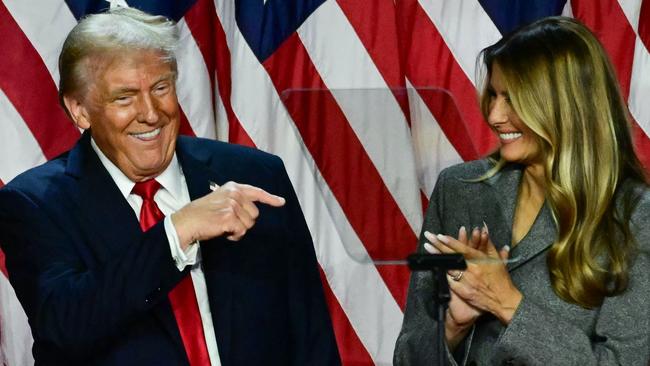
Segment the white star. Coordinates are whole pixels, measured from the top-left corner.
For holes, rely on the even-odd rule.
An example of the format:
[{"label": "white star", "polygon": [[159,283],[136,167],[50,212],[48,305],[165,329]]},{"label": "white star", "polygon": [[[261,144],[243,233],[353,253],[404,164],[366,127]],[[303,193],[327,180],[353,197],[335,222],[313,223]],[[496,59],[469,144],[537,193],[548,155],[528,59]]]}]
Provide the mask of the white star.
[{"label": "white star", "polygon": [[112,9],[119,6],[128,8],[129,6],[126,1],[127,0],[105,0],[110,3],[110,8]]}]

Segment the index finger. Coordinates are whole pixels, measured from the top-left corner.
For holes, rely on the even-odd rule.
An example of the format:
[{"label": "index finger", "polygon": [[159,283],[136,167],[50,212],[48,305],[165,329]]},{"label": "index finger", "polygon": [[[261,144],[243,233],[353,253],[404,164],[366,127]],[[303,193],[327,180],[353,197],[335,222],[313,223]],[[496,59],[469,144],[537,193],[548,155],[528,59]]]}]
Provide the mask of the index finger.
[{"label": "index finger", "polygon": [[482,253],[471,247],[457,240],[452,237],[440,234],[439,233],[436,237],[439,241],[456,252],[462,254],[467,255],[471,258],[481,256]]},{"label": "index finger", "polygon": [[264,203],[276,207],[280,207],[284,205],[286,201],[283,197],[269,193],[261,188],[255,186],[244,184],[239,184],[243,194],[249,199],[253,201]]}]

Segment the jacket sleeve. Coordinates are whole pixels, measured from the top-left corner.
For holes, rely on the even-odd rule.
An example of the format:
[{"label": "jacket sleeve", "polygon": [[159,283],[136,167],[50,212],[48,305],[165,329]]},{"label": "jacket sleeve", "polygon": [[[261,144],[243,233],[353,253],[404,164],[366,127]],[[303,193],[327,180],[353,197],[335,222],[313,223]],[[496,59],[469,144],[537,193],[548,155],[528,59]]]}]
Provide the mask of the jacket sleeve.
[{"label": "jacket sleeve", "polygon": [[[433,280],[430,272],[412,272],[410,280],[406,306],[402,328],[397,340],[394,355],[394,365],[401,366],[433,365],[438,362],[437,342],[441,336],[444,340],[444,335],[438,333],[438,326],[435,317],[435,310],[433,300]],[[447,179],[447,171],[443,170],[440,174],[432,194],[425,216],[424,223],[417,248],[417,252],[424,252],[423,244],[427,241],[424,237],[424,231],[429,231],[436,234],[441,232],[443,225],[445,204],[444,199],[445,184]],[[465,345],[473,332],[471,332],[461,344],[457,347],[463,354],[458,358],[466,359]],[[447,358],[449,365],[457,366],[458,362],[447,347]]]},{"label": "jacket sleeve", "polygon": [[0,242],[6,255],[6,261],[10,279],[20,301],[27,314],[35,341],[51,344],[71,357],[83,358],[100,350],[123,331],[126,326],[165,298],[168,291],[185,275],[174,266],[162,221],[138,238],[124,238],[128,247],[125,252],[116,254],[106,263],[90,269],[87,265],[87,253],[82,254],[79,249],[88,238],[75,227],[60,227],[61,220],[53,220],[39,201],[20,190],[8,186],[0,191]]}]

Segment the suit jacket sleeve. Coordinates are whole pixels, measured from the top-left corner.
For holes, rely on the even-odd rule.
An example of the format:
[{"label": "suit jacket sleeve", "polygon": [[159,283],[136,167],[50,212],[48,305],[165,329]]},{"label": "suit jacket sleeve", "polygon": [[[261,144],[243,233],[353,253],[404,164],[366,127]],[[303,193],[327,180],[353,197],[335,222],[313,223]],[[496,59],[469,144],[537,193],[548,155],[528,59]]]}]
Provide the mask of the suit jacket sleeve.
[{"label": "suit jacket sleeve", "polygon": [[61,219],[54,219],[43,206],[48,197],[38,197],[21,189],[7,186],[0,191],[0,242],[6,252],[7,264],[11,282],[28,316],[34,338],[42,343],[47,343],[66,353],[68,357],[85,357],[99,351],[122,332],[125,326],[157,304],[182,277],[183,273],[178,271],[171,260],[163,223],[158,224],[138,238],[125,238],[127,250],[112,257],[109,262],[90,268],[86,243],[89,238],[77,227],[61,227]]}]

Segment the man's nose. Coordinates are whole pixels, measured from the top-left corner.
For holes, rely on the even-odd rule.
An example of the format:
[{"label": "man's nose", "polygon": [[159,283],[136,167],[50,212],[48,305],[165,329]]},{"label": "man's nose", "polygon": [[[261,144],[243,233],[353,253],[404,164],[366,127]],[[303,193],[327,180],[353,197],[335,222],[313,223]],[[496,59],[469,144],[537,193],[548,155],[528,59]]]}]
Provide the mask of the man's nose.
[{"label": "man's nose", "polygon": [[152,124],[158,122],[159,116],[157,108],[156,102],[150,95],[144,94],[140,101],[139,106],[139,116],[138,114],[139,121]]}]

